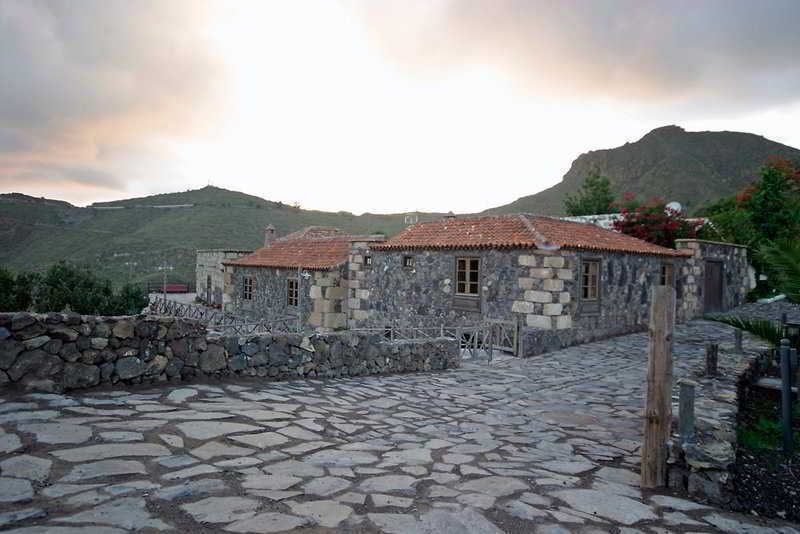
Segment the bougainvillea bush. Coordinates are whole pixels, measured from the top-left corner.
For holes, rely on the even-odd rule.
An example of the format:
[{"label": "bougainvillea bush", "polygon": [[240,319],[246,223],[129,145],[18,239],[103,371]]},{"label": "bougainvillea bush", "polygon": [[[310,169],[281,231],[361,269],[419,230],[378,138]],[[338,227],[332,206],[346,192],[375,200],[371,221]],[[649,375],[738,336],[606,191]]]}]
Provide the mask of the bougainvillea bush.
[{"label": "bougainvillea bush", "polygon": [[621,207],[620,212],[622,219],[614,221],[613,226],[615,230],[664,247],[675,248],[675,240],[685,238],[696,238],[699,230],[703,225],[703,221],[684,218],[678,211],[667,207],[665,202],[658,198],[642,204],[636,204],[631,197],[626,204]]}]

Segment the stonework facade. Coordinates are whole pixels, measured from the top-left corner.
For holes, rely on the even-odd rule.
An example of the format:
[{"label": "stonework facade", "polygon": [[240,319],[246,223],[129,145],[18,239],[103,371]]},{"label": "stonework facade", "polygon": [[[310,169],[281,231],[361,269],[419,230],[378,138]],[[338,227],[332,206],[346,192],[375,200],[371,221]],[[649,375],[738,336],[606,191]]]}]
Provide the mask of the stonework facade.
[{"label": "stonework facade", "polygon": [[223,262],[237,259],[253,252],[249,250],[214,249],[197,250],[196,263],[196,286],[197,296],[208,305],[224,308],[230,303],[230,294],[225,292],[225,269]]}]

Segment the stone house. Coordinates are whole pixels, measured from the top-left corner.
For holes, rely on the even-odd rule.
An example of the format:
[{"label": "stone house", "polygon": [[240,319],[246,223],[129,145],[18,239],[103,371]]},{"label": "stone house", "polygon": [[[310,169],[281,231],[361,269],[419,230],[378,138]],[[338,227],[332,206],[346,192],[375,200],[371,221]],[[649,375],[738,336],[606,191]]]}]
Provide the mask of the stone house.
[{"label": "stone house", "polygon": [[274,227],[269,226],[265,235],[265,246],[244,257],[224,262],[228,282],[226,286],[231,298],[232,308],[238,313],[256,318],[299,318],[301,323],[324,332],[347,327],[348,271],[349,253],[354,246],[385,240],[383,235],[365,236],[355,236],[347,234],[336,228],[322,227],[309,227],[276,239]]},{"label": "stone house", "polygon": [[231,271],[232,300],[239,311],[277,315],[300,315],[304,324],[320,329],[402,326],[470,326],[493,320],[519,325],[517,335],[524,338],[525,355],[644,329],[648,320],[650,287],[661,283],[675,286],[677,298],[677,320],[683,321],[711,311],[723,311],[744,302],[749,286],[746,248],[734,245],[681,239],[676,251],[592,225],[527,214],[474,217],[453,217],[418,223],[386,241],[380,236],[350,236],[334,229],[312,227],[280,239],[246,257],[225,263]]},{"label": "stone house", "polygon": [[204,249],[196,251],[196,289],[197,295],[205,304],[225,309],[230,303],[230,296],[224,291],[225,281],[224,262],[232,260],[251,254],[253,250],[227,249]]}]

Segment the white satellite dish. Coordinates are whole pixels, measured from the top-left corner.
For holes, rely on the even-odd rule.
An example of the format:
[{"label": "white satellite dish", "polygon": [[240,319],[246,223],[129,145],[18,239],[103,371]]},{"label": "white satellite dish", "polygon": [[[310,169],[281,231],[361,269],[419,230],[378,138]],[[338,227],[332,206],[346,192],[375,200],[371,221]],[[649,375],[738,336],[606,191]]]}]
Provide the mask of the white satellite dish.
[{"label": "white satellite dish", "polygon": [[679,202],[675,201],[673,201],[668,203],[665,207],[669,210],[676,211],[674,212],[681,213],[682,211],[682,206]]}]

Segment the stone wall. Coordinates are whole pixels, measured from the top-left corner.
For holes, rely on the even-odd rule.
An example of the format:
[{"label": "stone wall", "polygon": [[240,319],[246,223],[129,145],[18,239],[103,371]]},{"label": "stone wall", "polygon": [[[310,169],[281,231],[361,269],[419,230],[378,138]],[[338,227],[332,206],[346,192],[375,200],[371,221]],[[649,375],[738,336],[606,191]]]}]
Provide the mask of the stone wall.
[{"label": "stone wall", "polygon": [[[209,249],[207,250],[198,250],[196,254],[196,286],[197,296],[207,304],[223,307],[230,302],[230,297],[225,291],[225,270],[222,262],[239,258],[252,252],[248,250]],[[208,290],[208,280],[210,276],[211,282],[211,291]]]},{"label": "stone wall", "polygon": [[683,281],[685,298],[682,303],[682,315],[687,318],[701,317],[705,312],[704,292],[705,288],[706,262],[710,260],[722,261],[724,265],[723,288],[723,311],[731,309],[745,303],[748,291],[752,289],[749,272],[749,266],[747,258],[747,247],[740,245],[693,239],[681,239],[676,241],[676,247],[680,250],[688,250],[692,252],[682,270],[681,277]]},{"label": "stone wall", "polygon": [[448,369],[460,366],[460,359],[455,340],[440,339],[404,342],[389,342],[377,335],[346,333],[305,336],[298,334],[252,336],[247,338],[207,336],[205,328],[195,321],[158,316],[101,317],[54,313],[46,314],[0,313],[0,386],[15,384],[30,390],[55,391],[80,389],[105,384],[155,382],[196,377],[238,375],[263,377],[272,380],[338,377]]},{"label": "stone wall", "polygon": [[[313,308],[313,303],[310,299],[310,295],[314,272],[307,277],[298,275],[297,269],[245,266],[233,266],[231,278],[232,294],[232,306],[238,315],[247,316],[252,318],[297,316],[300,312],[303,325],[307,324]],[[299,301],[298,306],[288,306],[287,279],[294,279],[299,281],[298,290]],[[244,277],[252,277],[255,283],[252,299],[247,300],[243,298]]]}]

